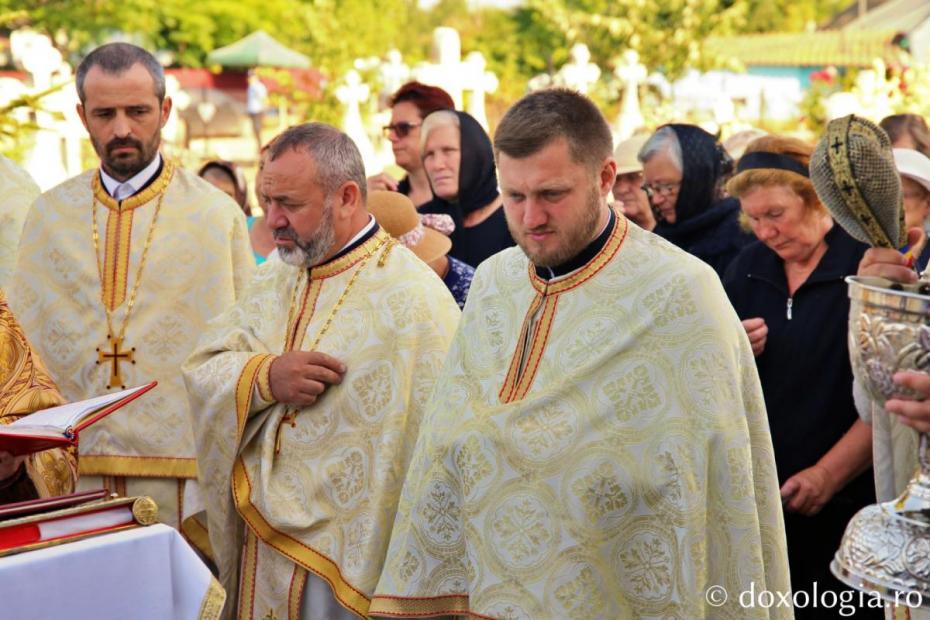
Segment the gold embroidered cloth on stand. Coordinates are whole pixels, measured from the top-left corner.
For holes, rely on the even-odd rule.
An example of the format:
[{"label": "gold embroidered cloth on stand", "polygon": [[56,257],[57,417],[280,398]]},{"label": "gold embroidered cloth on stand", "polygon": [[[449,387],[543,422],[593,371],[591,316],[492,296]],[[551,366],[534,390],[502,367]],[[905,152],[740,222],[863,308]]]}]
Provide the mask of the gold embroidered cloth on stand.
[{"label": "gold embroidered cloth on stand", "polygon": [[[309,281],[305,271],[279,262],[265,263],[241,302],[215,320],[184,368],[194,407],[203,414],[198,439],[202,483],[208,492],[210,540],[223,583],[232,600],[240,600],[241,618],[290,617],[298,608],[306,569],[330,583],[336,598],[346,608],[363,615],[379,575],[398,496],[423,409],[458,320],[459,309],[443,283],[406,248],[386,244],[387,235],[380,231],[344,256],[313,269]],[[286,350],[311,346],[340,298],[344,299],[317,349],[344,362],[348,370],[341,384],[329,387],[320,400],[285,421],[289,408],[272,402],[267,374],[274,357]],[[243,544],[242,519],[263,549],[254,572],[246,570],[240,598],[235,596]],[[357,280],[345,296],[347,285],[357,272]],[[285,324],[291,306],[291,326]]]},{"label": "gold embroidered cloth on stand", "polygon": [[[96,350],[107,344],[108,330],[103,299],[113,310],[113,323],[117,329],[124,324],[128,292],[133,290],[146,237],[152,232],[151,244],[122,347],[135,347],[134,363],[121,362],[119,369],[127,386],[158,380],[157,390],[83,432],[80,441],[80,471],[83,476],[112,476],[136,478],[191,479],[197,474],[189,405],[179,370],[208,320],[232,304],[255,269],[244,217],[230,199],[190,173],[165,160],[161,173],[146,189],[118,204],[100,185],[97,170],[86,172],[41,195],[27,218],[10,303],[65,397],[72,401],[106,393],[112,371],[111,361],[101,361]],[[181,486],[173,485],[171,494],[135,486],[127,492],[154,496],[165,514],[179,510]],[[103,282],[94,253],[92,211],[96,199]],[[156,203],[163,200],[156,228],[151,230]]]},{"label": "gold embroidered cloth on stand", "polygon": [[[477,271],[463,318],[427,412],[401,497],[388,557],[369,613],[386,616],[471,614],[483,618],[558,619],[791,617],[790,609],[741,609],[736,596],[744,589],[790,592],[779,488],[760,386],[748,341],[716,275],[703,263],[619,217],[607,245],[581,270],[547,283],[539,279],[518,247],[489,258]],[[705,592],[714,584],[727,589],[731,600],[717,609],[706,604]]]}]

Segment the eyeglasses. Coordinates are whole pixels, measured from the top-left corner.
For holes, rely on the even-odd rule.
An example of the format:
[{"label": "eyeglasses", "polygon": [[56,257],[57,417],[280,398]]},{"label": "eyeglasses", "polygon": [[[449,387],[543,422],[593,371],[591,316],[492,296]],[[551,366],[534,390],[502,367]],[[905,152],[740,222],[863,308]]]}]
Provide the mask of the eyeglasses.
[{"label": "eyeglasses", "polygon": [[412,123],[404,121],[394,124],[383,126],[383,132],[386,137],[390,137],[390,133],[393,131],[398,138],[404,138],[415,128],[419,127],[422,123]]},{"label": "eyeglasses", "polygon": [[680,188],[681,182],[673,182],[671,183],[657,183],[653,184],[645,183],[640,187],[647,195],[650,198],[657,194],[668,198]]}]

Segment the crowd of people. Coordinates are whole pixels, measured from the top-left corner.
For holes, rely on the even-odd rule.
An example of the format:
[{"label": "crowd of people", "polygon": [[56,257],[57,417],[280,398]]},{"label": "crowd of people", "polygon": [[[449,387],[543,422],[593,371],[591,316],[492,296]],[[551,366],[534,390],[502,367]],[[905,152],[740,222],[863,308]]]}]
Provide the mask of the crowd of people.
[{"label": "crowd of people", "polygon": [[[79,452],[59,448],[23,458],[0,452],[0,502],[99,488],[156,499],[160,521],[180,530],[216,573],[227,592],[227,617],[329,619],[364,617],[596,618],[831,617],[824,608],[744,607],[736,596],[717,605],[706,592],[842,590],[828,568],[849,519],[864,506],[899,492],[916,457],[916,432],[930,429],[930,404],[898,399],[879,411],[853,382],[848,350],[846,276],[861,273],[911,283],[917,275],[900,252],[867,248],[839,227],[816,195],[808,169],[814,146],[792,136],[760,135],[731,155],[713,135],[694,125],[670,124],[618,143],[592,100],[565,88],[533,92],[511,105],[491,136],[441,89],[412,81],[394,93],[386,134],[404,178],[366,174],[359,151],[345,133],[319,122],[291,127],[262,146],[253,200],[235,163],[210,160],[195,175],[160,155],[160,131],[172,110],[161,67],[149,52],[117,42],[94,49],[77,68],[78,110],[101,164],[43,194],[9,160],[0,160],[0,200],[24,215],[4,235],[0,271],[0,421],[7,423],[38,409],[157,379],[158,389],[82,432]],[[925,231],[930,223],[930,133],[920,117],[900,114],[881,123],[894,145],[907,228]],[[930,376],[904,372],[894,380],[930,396]],[[896,435],[872,433],[880,418]],[[930,259],[927,248],[916,259],[921,271]]]}]

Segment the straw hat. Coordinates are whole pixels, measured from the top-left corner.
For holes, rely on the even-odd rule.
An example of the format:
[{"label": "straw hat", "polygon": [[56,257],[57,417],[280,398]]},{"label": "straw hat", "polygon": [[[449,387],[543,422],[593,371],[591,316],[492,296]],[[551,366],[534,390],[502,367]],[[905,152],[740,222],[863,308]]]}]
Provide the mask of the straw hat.
[{"label": "straw hat", "polygon": [[368,192],[368,209],[385,231],[412,251],[424,262],[429,263],[447,254],[451,247],[451,241],[448,236],[423,224],[421,216],[412,202],[407,196],[398,192],[377,190]]},{"label": "straw hat", "polygon": [[644,169],[642,163],[638,160],[637,156],[640,150],[649,138],[649,135],[638,135],[620,142],[615,148],[614,155],[617,165],[617,174],[619,175],[634,172],[640,172]]}]

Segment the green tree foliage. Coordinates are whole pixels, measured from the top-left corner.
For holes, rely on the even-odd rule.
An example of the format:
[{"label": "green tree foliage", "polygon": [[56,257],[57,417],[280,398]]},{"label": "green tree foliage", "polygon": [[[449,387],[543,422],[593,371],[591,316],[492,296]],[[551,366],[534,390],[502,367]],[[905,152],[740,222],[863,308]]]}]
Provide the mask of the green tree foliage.
[{"label": "green tree foliage", "polygon": [[[701,43],[707,36],[732,33],[741,15],[741,4],[732,0],[639,0],[627,2],[618,2],[610,0],[528,0],[527,6],[558,31],[566,33],[567,43],[586,42],[592,53],[592,59],[603,67],[614,64],[618,55],[628,48],[636,49],[646,65],[663,71],[672,78],[678,75],[686,68],[706,64],[702,52]],[[559,64],[567,59],[567,49],[553,51]]]},{"label": "green tree foliage", "polygon": [[480,50],[500,80],[499,92],[489,101],[491,116],[524,92],[526,81],[537,74],[554,71],[569,60],[569,50],[575,42],[586,42],[609,83],[612,69],[625,49],[636,49],[645,65],[673,79],[690,67],[705,68],[716,62],[704,52],[702,43],[707,37],[749,32],[805,29],[809,23],[820,23],[851,0],[595,0],[526,0],[520,8],[508,11],[491,8],[471,10],[469,0],[440,0],[429,10],[420,9],[417,0],[143,0],[0,0],[0,28],[29,26],[49,34],[60,49],[76,61],[87,48],[121,34],[144,46],[172,53],[176,65],[203,67],[208,52],[260,29],[311,58],[314,65],[328,78],[321,96],[296,93],[293,101],[312,116],[334,120],[338,107],[332,91],[356,58],[381,57],[392,47],[401,50],[408,65],[429,57],[434,27],[444,25],[455,27],[461,34],[463,51]]},{"label": "green tree foliage", "polygon": [[739,25],[739,31],[749,33],[778,32],[799,32],[822,24],[831,17],[851,4],[850,0],[808,0],[804,2],[763,0],[745,0],[742,5],[745,16]]},{"label": "green tree foliage", "polygon": [[8,27],[27,26],[49,35],[61,50],[73,56],[78,55],[87,47],[98,44],[112,37],[129,37],[136,42],[149,48],[173,52],[176,63],[186,66],[202,66],[207,53],[213,49],[232,42],[257,29],[264,29],[286,39],[300,37],[300,24],[294,22],[295,4],[292,0],[203,0],[193,3],[183,0],[0,0],[0,14],[16,15],[8,20]]}]

